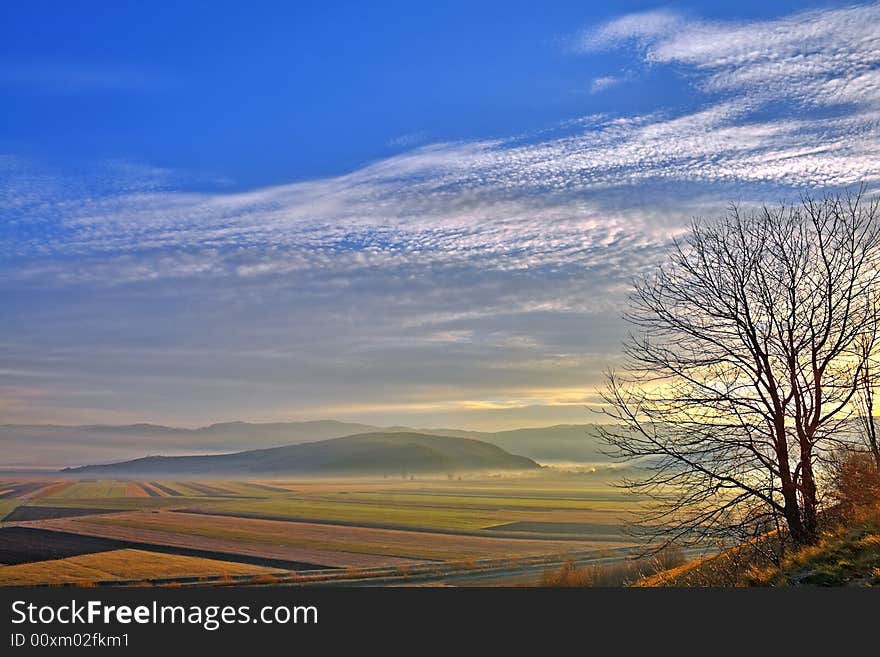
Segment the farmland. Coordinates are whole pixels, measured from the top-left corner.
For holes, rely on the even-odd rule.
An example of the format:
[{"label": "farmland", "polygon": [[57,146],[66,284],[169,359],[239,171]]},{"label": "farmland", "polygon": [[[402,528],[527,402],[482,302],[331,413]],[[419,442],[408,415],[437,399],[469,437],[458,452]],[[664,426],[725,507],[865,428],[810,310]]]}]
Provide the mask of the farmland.
[{"label": "farmland", "polygon": [[139,580],[145,582],[158,579],[173,579],[213,577],[226,577],[234,575],[257,575],[280,572],[276,569],[193,557],[163,554],[130,549],[88,554],[64,559],[22,564],[3,567],[3,584],[8,586],[32,584],[36,582],[49,585],[70,584],[88,585],[97,581],[106,582]]},{"label": "farmland", "polygon": [[19,501],[15,499],[0,499],[0,519],[4,518],[4,517],[11,512],[19,505]]},{"label": "farmland", "polygon": [[453,567],[459,574],[468,564],[558,558],[573,554],[612,553],[629,545],[621,527],[637,503],[607,486],[607,473],[573,475],[542,473],[535,475],[488,476],[468,478],[293,480],[32,480],[3,482],[3,490],[12,491],[0,500],[0,565],[0,585],[27,584],[111,585],[120,582],[156,584],[239,581],[270,575],[280,581],[342,579],[354,572],[395,574]]}]

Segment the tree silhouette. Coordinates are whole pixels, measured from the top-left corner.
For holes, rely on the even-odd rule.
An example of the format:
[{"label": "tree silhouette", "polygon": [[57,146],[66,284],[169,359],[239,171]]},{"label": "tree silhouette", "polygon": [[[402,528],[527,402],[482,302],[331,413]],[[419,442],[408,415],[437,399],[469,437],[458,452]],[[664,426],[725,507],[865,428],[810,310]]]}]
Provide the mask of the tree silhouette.
[{"label": "tree silhouette", "polygon": [[636,282],[627,319],[633,329],[624,346],[626,361],[620,372],[609,371],[604,392],[605,410],[616,422],[601,429],[610,453],[637,466],[639,474],[621,483],[653,501],[635,527],[650,539],[684,542],[751,534],[778,527],[799,544],[813,543],[817,534],[822,460],[842,437],[877,339],[880,236],[877,199],[868,199],[863,188],[857,192],[744,213],[734,206],[719,221],[695,221],[686,236],[674,244],[667,262]]}]

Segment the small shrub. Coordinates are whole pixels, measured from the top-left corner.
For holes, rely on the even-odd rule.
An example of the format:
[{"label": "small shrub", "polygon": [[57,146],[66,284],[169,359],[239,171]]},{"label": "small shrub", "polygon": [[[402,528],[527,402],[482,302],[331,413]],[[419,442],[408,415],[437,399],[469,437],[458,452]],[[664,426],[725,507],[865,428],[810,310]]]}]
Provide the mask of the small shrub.
[{"label": "small shrub", "polygon": [[563,563],[559,570],[545,570],[542,577],[541,585],[547,587],[587,587],[593,585],[591,568],[579,568],[574,561],[570,560]]},{"label": "small shrub", "polygon": [[678,567],[685,563],[686,559],[681,549],[675,546],[668,546],[651,555],[635,559],[626,559],[615,563],[580,567],[572,560],[566,561],[559,570],[548,570],[544,572],[541,585],[551,587],[590,587],[616,587],[629,585],[645,577],[650,576],[662,571]]},{"label": "small shrub", "polygon": [[478,565],[476,559],[472,557],[468,557],[451,563],[451,568],[455,570],[460,570],[467,571],[476,569]]},{"label": "small shrub", "polygon": [[872,455],[866,452],[850,450],[842,450],[833,456],[830,469],[830,494],[836,505],[836,519],[845,523],[860,519],[860,515],[875,509],[880,498],[880,474]]}]

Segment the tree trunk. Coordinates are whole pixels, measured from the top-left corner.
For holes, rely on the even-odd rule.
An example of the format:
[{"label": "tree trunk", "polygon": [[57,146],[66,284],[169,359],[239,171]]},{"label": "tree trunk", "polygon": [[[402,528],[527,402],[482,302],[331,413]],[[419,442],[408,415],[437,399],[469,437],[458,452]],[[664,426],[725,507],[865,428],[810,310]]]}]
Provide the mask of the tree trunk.
[{"label": "tree trunk", "polygon": [[785,502],[784,507],[784,514],[791,538],[796,544],[803,545],[810,543],[802,520],[796,487],[793,483],[783,486],[782,491],[783,497]]},{"label": "tree trunk", "polygon": [[869,447],[871,451],[877,471],[880,472],[880,444],[878,444],[877,432],[875,419],[873,415],[873,398],[871,397],[871,402],[869,406],[869,415],[867,419],[868,427],[868,437]]},{"label": "tree trunk", "polygon": [[811,544],[815,542],[818,536],[817,497],[816,486],[812,471],[812,465],[806,464],[803,469],[801,500],[801,509],[803,532],[803,537],[802,544]]}]

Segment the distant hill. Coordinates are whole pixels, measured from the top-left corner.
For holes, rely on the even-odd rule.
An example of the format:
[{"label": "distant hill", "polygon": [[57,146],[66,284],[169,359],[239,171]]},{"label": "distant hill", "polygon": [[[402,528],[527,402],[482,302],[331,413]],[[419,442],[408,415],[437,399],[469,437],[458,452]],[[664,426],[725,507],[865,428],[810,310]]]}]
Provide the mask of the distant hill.
[{"label": "distant hill", "polygon": [[0,453],[0,467],[34,467],[75,465],[89,463],[127,460],[146,454],[161,454],[171,455],[225,453],[250,448],[256,449],[322,440],[379,430],[374,426],[328,420],[305,422],[265,423],[227,422],[193,429],[173,427],[152,424],[67,426],[63,425],[0,425],[0,443],[4,448]]},{"label": "distant hill", "polygon": [[273,448],[218,455],[184,456],[152,456],[119,463],[68,468],[62,472],[79,475],[120,476],[165,475],[273,475],[386,474],[393,475],[414,473],[536,469],[541,467],[531,459],[511,454],[497,446],[479,440],[405,432],[376,432]]},{"label": "distant hill", "polygon": [[258,423],[236,422],[220,423],[193,429],[172,427],[152,424],[63,426],[59,425],[0,425],[0,467],[37,467],[75,465],[89,463],[127,460],[147,454],[180,455],[226,453],[246,448],[257,449],[312,442],[364,433],[394,433],[405,432],[476,439],[495,444],[510,452],[523,455],[541,462],[601,462],[609,459],[600,452],[596,425],[563,425],[496,432],[481,432],[452,429],[397,427],[383,427],[330,420],[304,422]]},{"label": "distant hill", "polygon": [[594,424],[564,424],[546,427],[527,428],[495,432],[478,432],[449,429],[421,430],[425,433],[435,433],[454,436],[474,438],[495,444],[510,452],[524,455],[541,462],[575,462],[580,463],[609,462],[609,457],[602,453],[598,427]]}]

